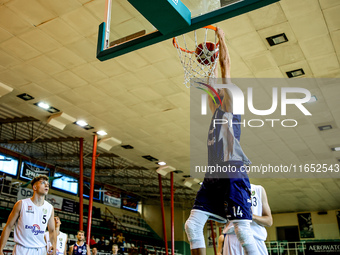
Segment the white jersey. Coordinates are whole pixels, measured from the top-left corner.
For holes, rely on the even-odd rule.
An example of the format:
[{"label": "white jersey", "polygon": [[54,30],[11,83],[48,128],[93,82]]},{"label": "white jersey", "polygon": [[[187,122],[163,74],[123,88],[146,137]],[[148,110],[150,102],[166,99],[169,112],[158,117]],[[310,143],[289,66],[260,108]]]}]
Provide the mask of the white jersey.
[{"label": "white jersey", "polygon": [[[56,251],[56,255],[63,255],[66,247],[67,235],[64,233],[60,231],[59,230],[59,235],[57,236]],[[49,232],[45,232],[45,237],[47,244],[47,251],[49,251],[49,250],[52,245],[50,241],[49,234]]]},{"label": "white jersey", "polygon": [[46,243],[44,239],[44,235],[47,225],[52,213],[53,207],[49,202],[45,201],[42,206],[36,206],[31,200],[31,198],[21,200],[21,211],[14,230],[14,242],[24,247],[31,248],[36,248],[45,247]]},{"label": "white jersey", "polygon": [[[258,185],[255,185],[251,184],[252,200],[252,208],[253,214],[258,216],[262,216],[262,186]],[[267,232],[264,226],[262,226],[253,221],[252,221],[250,225],[254,238],[264,241],[266,240],[267,236]]]},{"label": "white jersey", "polygon": [[[252,206],[252,210],[253,214],[258,216],[262,216],[262,186],[258,185],[255,185],[251,184],[251,190]],[[265,241],[267,237],[267,233],[266,228],[262,226],[253,221],[252,221],[250,225],[254,238],[263,241]],[[231,234],[235,234],[234,231],[234,227],[232,222],[229,222],[225,228],[223,232],[224,233]]]}]

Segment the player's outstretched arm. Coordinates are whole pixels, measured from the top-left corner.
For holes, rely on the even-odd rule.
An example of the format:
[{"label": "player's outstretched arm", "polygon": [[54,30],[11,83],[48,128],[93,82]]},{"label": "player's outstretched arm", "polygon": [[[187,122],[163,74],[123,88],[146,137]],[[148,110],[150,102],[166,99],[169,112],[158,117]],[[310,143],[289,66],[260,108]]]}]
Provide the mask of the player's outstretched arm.
[{"label": "player's outstretched arm", "polygon": [[217,27],[216,32],[219,42],[219,61],[221,69],[221,74],[222,78],[226,78],[228,81],[229,83],[230,75],[230,71],[231,65],[229,53],[228,49],[226,44],[224,31],[221,28]]},{"label": "player's outstretched arm", "polygon": [[50,252],[49,254],[55,255],[56,253],[56,240],[57,238],[55,234],[56,233],[55,230],[54,212],[54,209],[52,206],[52,210],[50,218],[49,218],[47,226],[48,226],[49,235],[51,244],[51,246],[52,252],[50,249],[49,253]]},{"label": "player's outstretched arm", "polygon": [[11,231],[20,214],[22,202],[20,199],[14,206],[9,216],[6,224],[2,232],[0,239],[0,255],[3,255],[3,249],[5,246],[9,237]]},{"label": "player's outstretched arm", "polygon": [[[221,28],[217,27],[216,32],[219,42],[219,62],[221,70],[221,75],[223,84],[226,84],[231,83],[230,76],[231,63],[230,60],[229,52],[226,44],[224,31]],[[231,94],[227,89],[223,89],[223,91],[222,110],[226,112],[233,112],[232,105],[232,98]]]},{"label": "player's outstretched arm", "polygon": [[223,248],[224,236],[223,234],[219,236],[218,243],[217,255],[222,255]]},{"label": "player's outstretched arm", "polygon": [[265,189],[262,187],[261,193],[262,197],[262,216],[257,216],[253,214],[253,221],[260,225],[267,227],[270,227],[273,223],[273,221],[270,208],[267,197]]}]

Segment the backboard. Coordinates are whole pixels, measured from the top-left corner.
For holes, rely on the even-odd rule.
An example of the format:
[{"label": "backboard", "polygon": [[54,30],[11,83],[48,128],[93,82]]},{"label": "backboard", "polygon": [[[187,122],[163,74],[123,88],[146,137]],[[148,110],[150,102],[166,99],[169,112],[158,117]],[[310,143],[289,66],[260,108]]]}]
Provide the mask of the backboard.
[{"label": "backboard", "polygon": [[208,25],[213,24],[276,2],[280,0],[156,0],[146,0],[142,1],[138,0],[106,0],[106,16],[103,23],[99,27],[97,54],[97,58],[102,61],[116,57],[121,55],[168,39],[200,28]]}]

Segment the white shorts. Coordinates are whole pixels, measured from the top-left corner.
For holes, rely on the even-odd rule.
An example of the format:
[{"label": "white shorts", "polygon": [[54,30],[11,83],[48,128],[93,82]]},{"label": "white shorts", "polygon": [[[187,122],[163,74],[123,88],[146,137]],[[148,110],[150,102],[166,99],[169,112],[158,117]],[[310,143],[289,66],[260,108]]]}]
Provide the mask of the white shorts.
[{"label": "white shorts", "polygon": [[27,248],[23,246],[17,244],[14,246],[13,253],[11,254],[16,255],[47,255],[46,247],[36,248]]},{"label": "white shorts", "polygon": [[[244,255],[243,249],[235,234],[227,234],[224,240],[223,255]],[[264,241],[254,238],[260,255],[268,255],[268,252],[265,244]]]}]

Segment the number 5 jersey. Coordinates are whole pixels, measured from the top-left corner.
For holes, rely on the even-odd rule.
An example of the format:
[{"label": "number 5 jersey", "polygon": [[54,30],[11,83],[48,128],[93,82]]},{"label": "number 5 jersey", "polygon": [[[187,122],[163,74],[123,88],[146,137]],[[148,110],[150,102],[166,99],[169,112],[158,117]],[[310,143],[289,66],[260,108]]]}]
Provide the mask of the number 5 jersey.
[{"label": "number 5 jersey", "polygon": [[32,202],[31,198],[22,199],[20,215],[16,224],[17,225],[14,231],[14,242],[18,244],[27,248],[34,248],[45,247],[46,243],[44,239],[44,234],[53,209],[53,206],[48,202],[46,200],[42,206],[37,206]]}]

